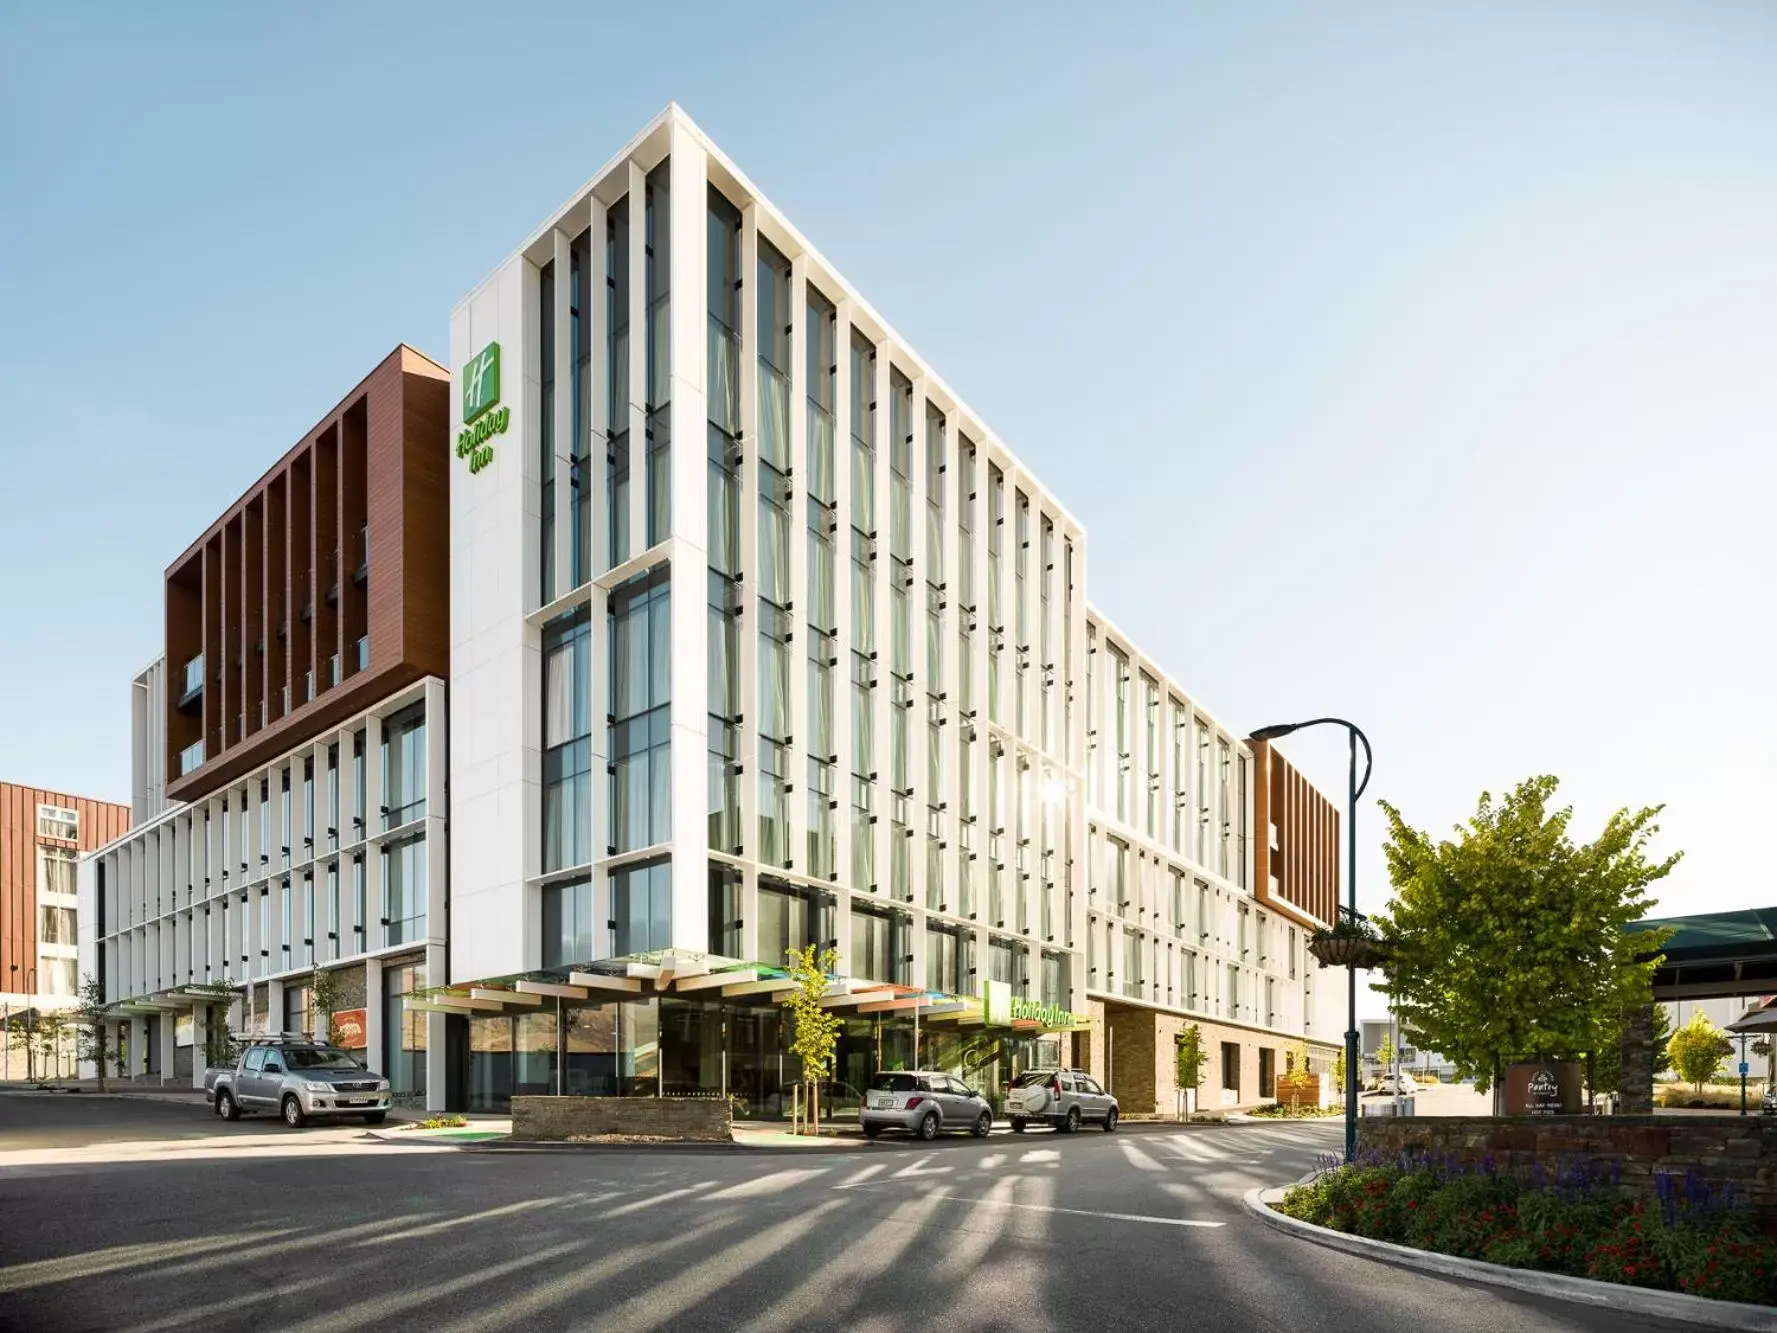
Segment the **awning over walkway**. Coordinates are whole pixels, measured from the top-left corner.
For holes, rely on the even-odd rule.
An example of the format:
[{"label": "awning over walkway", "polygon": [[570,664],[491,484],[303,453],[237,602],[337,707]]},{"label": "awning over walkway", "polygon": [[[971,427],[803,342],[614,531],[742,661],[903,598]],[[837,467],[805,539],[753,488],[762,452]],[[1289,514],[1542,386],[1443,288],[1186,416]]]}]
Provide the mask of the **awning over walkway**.
[{"label": "awning over walkway", "polygon": [[[714,955],[667,950],[594,961],[569,967],[416,991],[407,1002],[410,1009],[474,1016],[528,1012],[550,999],[579,1002],[620,1002],[666,996],[727,1000],[757,1006],[776,1004],[799,984],[786,968]],[[848,1015],[898,1014],[924,1023],[951,1024],[961,1028],[1001,1028],[1031,1036],[1088,1027],[1090,1019],[1059,1008],[1014,998],[1005,983],[985,982],[980,996],[953,995],[901,984],[830,975],[821,1006]]]},{"label": "awning over walkway", "polygon": [[1635,929],[1669,928],[1673,932],[1662,950],[1664,957],[1654,976],[1654,999],[1663,1000],[1764,995],[1777,992],[1777,907],[1643,920]]}]

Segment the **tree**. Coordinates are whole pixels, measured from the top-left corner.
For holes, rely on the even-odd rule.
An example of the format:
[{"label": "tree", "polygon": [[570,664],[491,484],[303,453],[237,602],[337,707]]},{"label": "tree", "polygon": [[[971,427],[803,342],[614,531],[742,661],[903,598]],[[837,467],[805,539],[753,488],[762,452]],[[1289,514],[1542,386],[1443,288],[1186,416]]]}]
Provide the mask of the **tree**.
[{"label": "tree", "polygon": [[104,1020],[108,1009],[103,983],[91,973],[87,973],[82,981],[79,992],[79,1004],[73,1015],[77,1026],[79,1059],[91,1061],[95,1067],[98,1091],[105,1092],[105,1067],[108,1054],[108,1031]]},{"label": "tree", "polygon": [[312,994],[314,1033],[316,1040],[324,1042],[331,1041],[332,1016],[339,1003],[340,989],[338,977],[333,971],[317,969],[312,976]]},{"label": "tree", "polygon": [[1378,919],[1384,943],[1386,984],[1403,1027],[1453,1062],[1458,1078],[1474,1077],[1478,1091],[1494,1085],[1506,1063],[1525,1058],[1570,1058],[1598,1050],[1620,1027],[1624,1013],[1651,1001],[1652,976],[1666,932],[1633,928],[1650,906],[1648,887],[1671,872],[1680,855],[1652,864],[1645,856],[1661,806],[1617,811],[1593,842],[1576,846],[1569,835],[1572,809],[1548,810],[1559,782],[1547,775],[1522,782],[1499,802],[1483,792],[1473,817],[1441,843],[1408,825],[1395,806],[1382,802],[1390,832],[1384,847],[1395,897]]},{"label": "tree", "polygon": [[1346,1046],[1342,1043],[1335,1058],[1333,1068],[1333,1078],[1341,1101],[1345,1100],[1347,1088],[1347,1061]]},{"label": "tree", "polygon": [[801,1059],[804,1083],[809,1086],[814,1134],[819,1135],[819,1091],[821,1083],[831,1071],[841,1022],[832,1011],[821,1006],[820,1001],[826,993],[830,977],[837,969],[839,957],[835,950],[829,949],[817,954],[816,945],[810,944],[801,949],[788,951],[790,977],[797,983],[795,989],[786,993],[779,1002],[791,1010],[795,1022],[789,1050]]},{"label": "tree", "polygon": [[1667,1044],[1673,1066],[1681,1079],[1700,1092],[1703,1085],[1713,1079],[1723,1060],[1734,1051],[1732,1044],[1721,1030],[1714,1025],[1703,1010],[1698,1008],[1688,1023],[1673,1032]]},{"label": "tree", "polygon": [[58,1075],[66,1039],[72,1029],[70,1015],[61,1010],[43,1010],[38,1015],[32,1033],[32,1040],[37,1052],[38,1067],[43,1079],[47,1080]]},{"label": "tree", "polygon": [[1392,1071],[1396,1053],[1391,1033],[1384,1033],[1377,1049],[1377,1058],[1380,1072],[1386,1074]]},{"label": "tree", "polygon": [[1175,1037],[1175,1070],[1177,1087],[1185,1093],[1185,1120],[1189,1122],[1191,1097],[1201,1085],[1203,1069],[1208,1059],[1203,1047],[1201,1030],[1197,1024],[1189,1023]]}]

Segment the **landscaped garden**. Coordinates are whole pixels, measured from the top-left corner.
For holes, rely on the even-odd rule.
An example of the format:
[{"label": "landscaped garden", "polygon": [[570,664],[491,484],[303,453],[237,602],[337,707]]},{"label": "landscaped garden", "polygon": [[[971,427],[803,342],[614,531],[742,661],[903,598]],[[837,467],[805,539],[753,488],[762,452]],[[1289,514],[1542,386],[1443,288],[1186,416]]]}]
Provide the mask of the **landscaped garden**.
[{"label": "landscaped garden", "polygon": [[1654,1198],[1644,1198],[1623,1187],[1614,1173],[1577,1165],[1552,1175],[1538,1169],[1527,1178],[1430,1158],[1387,1160],[1361,1154],[1353,1166],[1330,1164],[1314,1181],[1291,1188],[1278,1207],[1290,1217],[1342,1232],[1469,1259],[1733,1301],[1777,1304],[1777,1244],[1760,1233],[1751,1209],[1735,1197],[1732,1185],[1715,1185],[1696,1171],[1656,1175]]}]

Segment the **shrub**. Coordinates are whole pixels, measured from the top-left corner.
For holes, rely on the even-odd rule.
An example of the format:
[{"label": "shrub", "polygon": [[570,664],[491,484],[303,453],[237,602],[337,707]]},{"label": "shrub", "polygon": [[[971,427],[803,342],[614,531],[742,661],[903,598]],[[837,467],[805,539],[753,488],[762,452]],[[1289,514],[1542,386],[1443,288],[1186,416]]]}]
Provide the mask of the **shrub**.
[{"label": "shrub", "polygon": [[1762,1235],[1730,1186],[1711,1183],[1696,1170],[1656,1177],[1654,1199],[1633,1197],[1617,1185],[1618,1170],[1575,1164],[1552,1174],[1539,1167],[1522,1179],[1442,1159],[1400,1157],[1389,1161],[1367,1153],[1351,1166],[1328,1163],[1317,1179],[1288,1191],[1279,1210],[1304,1221],[1362,1236],[1489,1262],[1737,1301],[1777,1303],[1777,1243]]}]

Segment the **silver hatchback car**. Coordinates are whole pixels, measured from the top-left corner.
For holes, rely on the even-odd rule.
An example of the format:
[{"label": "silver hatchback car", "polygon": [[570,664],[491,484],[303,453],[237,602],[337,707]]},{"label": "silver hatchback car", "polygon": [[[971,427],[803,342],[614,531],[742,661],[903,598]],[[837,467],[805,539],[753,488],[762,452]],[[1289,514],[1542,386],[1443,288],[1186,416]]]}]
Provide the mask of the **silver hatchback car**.
[{"label": "silver hatchback car", "polygon": [[935,1139],[942,1130],[966,1130],[976,1137],[985,1137],[991,1129],[994,1114],[987,1100],[953,1076],[939,1071],[896,1071],[878,1073],[871,1079],[859,1111],[859,1122],[866,1137],[874,1139],[885,1130],[902,1130],[926,1140]]},{"label": "silver hatchback car", "polygon": [[1062,1132],[1075,1132],[1084,1123],[1098,1123],[1106,1132],[1114,1132],[1119,1118],[1119,1104],[1115,1096],[1106,1091],[1084,1070],[1074,1069],[1030,1070],[1016,1077],[1006,1094],[1006,1112],[1014,1132],[1023,1132],[1028,1124],[1034,1122],[1047,1123]]}]

